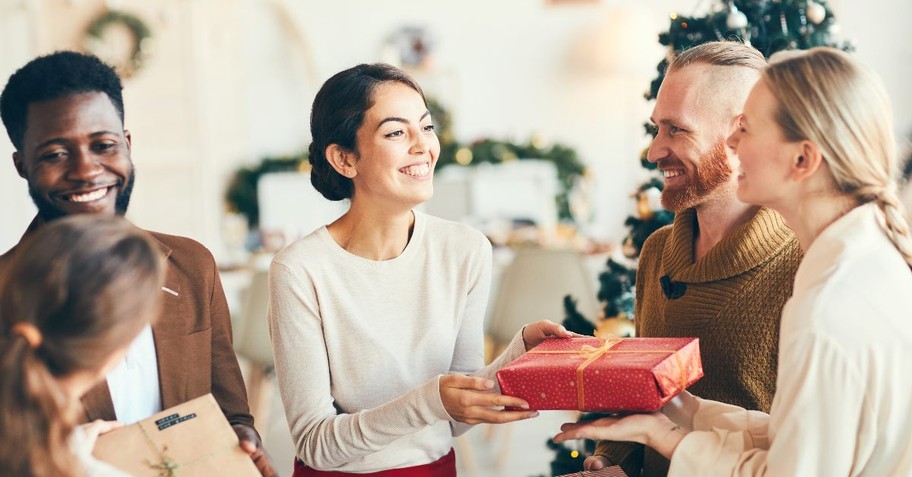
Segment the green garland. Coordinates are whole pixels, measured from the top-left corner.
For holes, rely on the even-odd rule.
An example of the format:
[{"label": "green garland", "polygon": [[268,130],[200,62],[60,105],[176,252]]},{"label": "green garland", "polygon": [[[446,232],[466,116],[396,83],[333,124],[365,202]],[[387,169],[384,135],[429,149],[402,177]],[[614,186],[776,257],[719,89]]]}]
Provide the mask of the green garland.
[{"label": "green garland", "polygon": [[244,215],[251,229],[258,225],[259,217],[258,194],[258,181],[263,174],[275,172],[283,172],[309,170],[308,154],[305,152],[295,156],[279,157],[265,157],[258,165],[251,167],[243,167],[235,172],[229,184],[225,197],[230,211]]},{"label": "green garland", "polygon": [[122,11],[110,10],[100,16],[91,23],[87,30],[87,34],[92,40],[101,41],[105,30],[112,24],[120,24],[126,27],[131,33],[135,42],[128,62],[120,66],[122,70],[118,72],[123,76],[129,77],[143,66],[146,59],[149,42],[151,38],[151,31],[139,17]]},{"label": "green garland", "polygon": [[577,179],[585,173],[585,168],[574,149],[561,144],[546,145],[534,138],[525,143],[516,143],[488,138],[478,140],[466,145],[455,140],[451,130],[451,116],[440,103],[432,98],[428,98],[428,106],[441,142],[441,153],[437,168],[450,165],[472,166],[483,163],[497,164],[514,160],[535,159],[551,161],[556,166],[560,187],[556,199],[559,216],[562,220],[573,220],[569,205],[568,195]]},{"label": "green garland", "polygon": [[[532,139],[526,145],[490,139],[483,139],[467,145],[463,145],[454,140],[451,128],[452,121],[449,113],[435,100],[428,98],[428,104],[441,144],[441,150],[437,167],[456,164],[465,166],[483,163],[498,163],[525,158],[551,160],[557,168],[560,190],[555,198],[560,218],[573,221],[569,208],[568,194],[577,178],[585,173],[585,168],[572,148],[559,144],[545,146]],[[258,165],[251,167],[244,167],[235,172],[225,196],[230,211],[243,214],[252,228],[258,225],[259,211],[257,200],[257,184],[260,176],[266,173],[300,170],[309,170],[307,152],[302,152],[296,155],[285,157],[269,157],[262,159]]]}]

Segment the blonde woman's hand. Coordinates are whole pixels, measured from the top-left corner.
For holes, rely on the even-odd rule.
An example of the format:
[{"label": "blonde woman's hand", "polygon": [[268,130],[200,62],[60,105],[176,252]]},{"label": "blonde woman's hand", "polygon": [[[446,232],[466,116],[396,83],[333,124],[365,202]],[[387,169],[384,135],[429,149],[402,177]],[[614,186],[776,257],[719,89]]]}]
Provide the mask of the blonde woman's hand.
[{"label": "blonde woman's hand", "polygon": [[666,458],[670,458],[680,441],[687,435],[688,431],[675,423],[662,413],[633,414],[623,417],[607,417],[588,422],[566,423],[561,426],[561,432],[554,436],[554,441],[558,443],[574,439],[583,439],[637,442],[651,447]]},{"label": "blonde woman's hand", "polygon": [[523,328],[522,333],[524,343],[526,351],[530,350],[546,339],[551,338],[568,338],[580,335],[568,331],[561,325],[548,320],[542,320],[527,325]]},{"label": "blonde woman's hand", "polygon": [[443,375],[439,381],[439,389],[442,402],[448,414],[456,421],[472,425],[482,423],[503,423],[536,417],[540,413],[528,410],[528,403],[521,399],[492,392],[495,382],[484,378],[460,375]]}]

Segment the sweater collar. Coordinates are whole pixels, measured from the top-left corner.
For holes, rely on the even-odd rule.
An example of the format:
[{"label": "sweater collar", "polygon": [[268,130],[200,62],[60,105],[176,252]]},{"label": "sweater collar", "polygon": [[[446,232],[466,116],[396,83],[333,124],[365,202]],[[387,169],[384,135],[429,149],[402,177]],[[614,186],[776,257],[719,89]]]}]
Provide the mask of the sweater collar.
[{"label": "sweater collar", "polygon": [[728,234],[701,259],[694,262],[694,234],[697,223],[696,211],[692,207],[676,215],[670,237],[665,245],[662,258],[664,271],[674,281],[690,283],[699,283],[717,281],[737,276],[766,262],[772,258],[791,242],[797,239],[779,214],[773,210],[763,207],[749,221],[737,227]]}]

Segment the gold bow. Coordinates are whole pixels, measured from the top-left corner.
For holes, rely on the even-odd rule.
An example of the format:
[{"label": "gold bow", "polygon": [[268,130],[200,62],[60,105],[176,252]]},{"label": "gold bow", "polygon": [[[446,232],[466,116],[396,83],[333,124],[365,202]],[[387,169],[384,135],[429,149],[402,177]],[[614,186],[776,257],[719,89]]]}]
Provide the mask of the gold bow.
[{"label": "gold bow", "polygon": [[533,349],[527,353],[540,354],[576,354],[585,359],[576,369],[576,381],[578,404],[578,410],[585,410],[585,395],[583,375],[586,368],[592,363],[607,354],[631,354],[654,353],[672,354],[675,358],[681,373],[681,391],[686,388],[687,377],[683,362],[677,350],[670,349],[660,350],[613,350],[611,349],[625,339],[616,336],[600,337],[597,332],[595,337],[602,343],[597,347],[585,344],[578,350],[553,350],[549,351]]}]

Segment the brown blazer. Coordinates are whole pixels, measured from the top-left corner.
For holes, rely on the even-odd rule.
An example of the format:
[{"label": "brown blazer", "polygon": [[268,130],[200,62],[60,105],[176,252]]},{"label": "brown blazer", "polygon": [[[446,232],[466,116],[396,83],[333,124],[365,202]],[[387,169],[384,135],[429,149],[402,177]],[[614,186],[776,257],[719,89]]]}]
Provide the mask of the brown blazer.
[{"label": "brown blazer", "polygon": [[[164,286],[177,293],[177,296],[162,289],[162,313],[152,328],[157,357],[162,405],[165,409],[211,392],[230,423],[253,427],[253,418],[249,412],[245,387],[233,346],[229,311],[213,256],[204,246],[189,238],[149,232],[160,245],[169,262]],[[101,419],[116,420],[111,395],[105,380],[82,397],[87,420]],[[0,274],[4,271],[19,245],[44,222],[36,216],[18,244],[0,257]]]}]

